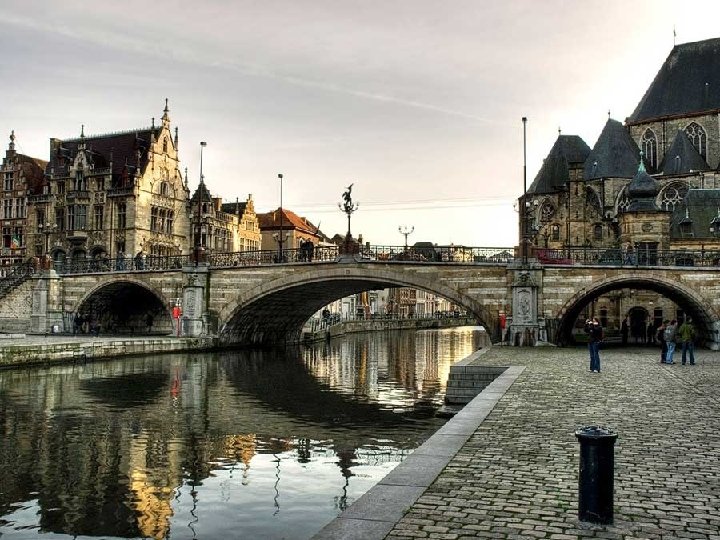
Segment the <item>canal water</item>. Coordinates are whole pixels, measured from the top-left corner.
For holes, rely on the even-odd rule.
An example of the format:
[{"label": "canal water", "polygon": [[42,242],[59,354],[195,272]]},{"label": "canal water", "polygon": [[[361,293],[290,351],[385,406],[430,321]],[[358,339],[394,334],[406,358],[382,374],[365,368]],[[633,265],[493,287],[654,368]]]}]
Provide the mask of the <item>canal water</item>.
[{"label": "canal water", "polygon": [[276,353],[244,352],[150,356],[59,367],[0,371],[0,538],[149,538],[164,539],[279,538],[298,539],[310,537],[388,473],[443,423],[431,414],[441,404],[450,365],[486,343],[486,336],[478,327],[353,335],[339,341]]}]

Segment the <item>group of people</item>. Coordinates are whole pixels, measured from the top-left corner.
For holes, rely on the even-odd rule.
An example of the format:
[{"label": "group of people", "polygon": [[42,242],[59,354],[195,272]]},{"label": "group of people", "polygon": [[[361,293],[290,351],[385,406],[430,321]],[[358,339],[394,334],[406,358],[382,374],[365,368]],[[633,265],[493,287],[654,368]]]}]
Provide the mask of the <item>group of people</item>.
[{"label": "group of people", "polygon": [[673,358],[677,344],[681,345],[682,356],[681,361],[682,365],[686,365],[688,358],[690,365],[695,365],[694,350],[694,343],[696,332],[690,317],[687,317],[681,326],[678,327],[678,320],[664,320],[657,332],[657,338],[661,345],[661,353],[660,362],[667,364],[675,364]]},{"label": "group of people", "polygon": [[[690,317],[686,317],[683,323],[678,328],[678,320],[664,320],[653,334],[651,340],[649,330],[652,324],[648,326],[648,341],[652,342],[656,338],[661,345],[661,363],[674,364],[673,358],[677,345],[681,344],[682,358],[682,365],[686,364],[689,359],[689,365],[695,365],[694,348],[694,343],[696,332]],[[588,346],[590,357],[590,371],[594,373],[600,373],[600,361],[599,350],[604,336],[602,326],[597,318],[585,320],[585,331],[588,336]],[[623,323],[621,330],[623,345],[627,343],[627,318]]]}]

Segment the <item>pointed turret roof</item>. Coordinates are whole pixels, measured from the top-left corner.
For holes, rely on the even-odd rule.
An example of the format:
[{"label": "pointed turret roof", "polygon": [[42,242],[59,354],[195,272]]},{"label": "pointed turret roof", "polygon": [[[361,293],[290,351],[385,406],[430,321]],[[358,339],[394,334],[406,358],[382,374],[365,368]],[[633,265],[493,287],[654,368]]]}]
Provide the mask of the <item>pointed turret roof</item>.
[{"label": "pointed turret roof", "polygon": [[590,147],[577,135],[559,135],[533,182],[528,189],[528,194],[542,194],[562,191],[569,180],[569,170],[572,165],[579,165],[585,161],[590,151]]},{"label": "pointed turret roof", "polygon": [[637,211],[658,211],[655,199],[659,191],[658,183],[647,173],[642,160],[640,161],[637,172],[628,186],[627,191],[630,201],[628,211],[632,212]]},{"label": "pointed turret roof", "polygon": [[609,117],[594,147],[586,160],[583,174],[585,180],[604,178],[633,178],[638,169],[640,151],[636,144],[627,131],[619,121]]},{"label": "pointed turret roof", "polygon": [[640,102],[633,113],[627,120],[628,124],[640,123],[664,117],[681,116],[699,112],[712,112],[720,110],[720,37],[703,41],[678,45],[673,48]]},{"label": "pointed turret roof", "polygon": [[678,130],[673,143],[665,154],[659,170],[665,175],[680,174],[688,174],[692,171],[705,171],[711,169],[692,144],[684,130]]}]

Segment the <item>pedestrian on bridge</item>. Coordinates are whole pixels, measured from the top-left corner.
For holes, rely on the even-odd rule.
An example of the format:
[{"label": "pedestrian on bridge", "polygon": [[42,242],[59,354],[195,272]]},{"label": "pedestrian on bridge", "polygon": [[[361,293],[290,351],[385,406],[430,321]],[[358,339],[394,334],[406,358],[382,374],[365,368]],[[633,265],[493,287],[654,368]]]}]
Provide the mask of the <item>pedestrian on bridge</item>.
[{"label": "pedestrian on bridge", "polygon": [[600,344],[603,338],[603,331],[599,321],[596,317],[592,319],[587,319],[585,325],[585,330],[588,335],[589,342],[588,347],[590,355],[590,371],[594,373],[601,373],[599,352]]}]

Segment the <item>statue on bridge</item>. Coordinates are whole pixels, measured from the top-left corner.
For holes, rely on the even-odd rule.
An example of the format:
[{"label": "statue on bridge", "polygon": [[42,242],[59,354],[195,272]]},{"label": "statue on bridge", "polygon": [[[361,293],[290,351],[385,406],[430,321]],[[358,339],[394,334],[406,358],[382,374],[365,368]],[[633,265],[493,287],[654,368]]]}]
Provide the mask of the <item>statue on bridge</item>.
[{"label": "statue on bridge", "polygon": [[351,194],[352,188],[355,183],[351,183],[346,189],[342,196],[344,202],[341,208],[345,213],[349,214],[355,211],[357,207],[353,205]]},{"label": "statue on bridge", "polygon": [[351,221],[351,215],[357,210],[359,205],[357,203],[353,203],[351,195],[354,183],[351,183],[346,189],[346,190],[342,195],[343,202],[338,204],[339,209],[347,215],[348,227],[344,243],[341,249],[341,253],[348,254],[357,254],[359,251],[359,245],[352,238],[350,223]]}]

